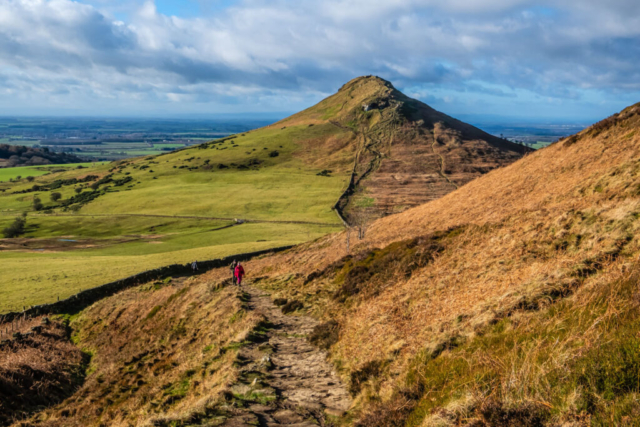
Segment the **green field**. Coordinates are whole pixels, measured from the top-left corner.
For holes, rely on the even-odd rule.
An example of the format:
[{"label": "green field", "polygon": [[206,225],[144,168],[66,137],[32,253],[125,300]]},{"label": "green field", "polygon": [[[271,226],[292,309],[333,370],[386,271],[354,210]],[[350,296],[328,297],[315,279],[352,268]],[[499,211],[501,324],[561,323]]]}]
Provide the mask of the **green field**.
[{"label": "green field", "polygon": [[27,166],[8,168],[0,168],[0,182],[9,181],[9,179],[14,179],[19,176],[25,178],[29,176],[36,177],[51,173],[52,170],[58,170],[62,169],[69,170],[76,168],[79,166],[88,167],[99,164],[103,164],[106,162],[97,162],[95,163],[88,163],[68,164],[58,165],[36,166]]},{"label": "green field", "polygon": [[63,299],[81,290],[126,277],[141,271],[170,264],[212,259],[234,254],[293,244],[318,237],[327,232],[334,231],[338,228],[289,224],[243,224],[215,231],[213,230],[221,223],[200,224],[189,230],[176,231],[156,238],[131,237],[129,241],[119,243],[106,239],[96,241],[88,240],[105,247],[72,250],[40,251],[33,250],[11,251],[1,255],[0,275],[3,279],[0,291],[0,308],[2,312],[18,310],[25,306],[50,302],[59,297]]},{"label": "green field", "polygon": [[[155,143],[154,142],[153,147],[157,149],[168,148],[177,148],[184,147],[184,144],[163,143],[162,143]],[[193,138],[196,139],[198,138]]]},{"label": "green field", "polygon": [[530,146],[532,147],[530,148],[539,149],[543,148],[551,144],[553,142],[541,141],[536,141],[538,142]]},{"label": "green field", "polygon": [[0,144],[20,145],[25,146],[30,146],[39,145],[40,141],[40,140],[36,139],[32,139],[12,138],[8,138],[4,137],[6,138],[0,138]]},{"label": "green field", "polygon": [[[23,178],[17,182],[0,182],[0,229],[8,227],[21,212],[28,212],[26,233],[18,239],[0,239],[0,276],[3,280],[0,290],[0,312],[53,301],[85,289],[155,267],[175,263],[182,263],[303,242],[340,229],[341,222],[331,208],[348,183],[349,170],[336,171],[330,176],[317,175],[324,167],[302,143],[322,137],[343,134],[345,130],[328,124],[313,126],[291,126],[287,130],[267,128],[215,143],[161,155],[108,163],[41,176],[30,182]],[[36,176],[30,168],[15,168],[11,176]],[[33,212],[33,201],[36,196],[43,202],[45,211]],[[88,203],[71,203],[76,197],[96,196]],[[49,199],[52,192],[60,193],[62,197],[58,203]],[[236,218],[271,222],[234,223]],[[80,182],[67,180],[82,179],[89,174],[92,181]],[[109,177],[109,182],[97,186],[99,178]],[[42,188],[52,184],[54,189]]]}]

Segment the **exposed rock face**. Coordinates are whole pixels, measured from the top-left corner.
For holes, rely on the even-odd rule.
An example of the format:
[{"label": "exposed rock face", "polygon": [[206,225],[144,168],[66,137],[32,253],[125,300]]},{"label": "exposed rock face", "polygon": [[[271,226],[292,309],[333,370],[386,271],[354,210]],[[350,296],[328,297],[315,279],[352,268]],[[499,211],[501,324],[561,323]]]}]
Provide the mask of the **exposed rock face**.
[{"label": "exposed rock face", "polygon": [[[410,98],[395,89],[392,84],[377,77],[362,77],[353,80],[342,87],[338,93],[324,101],[342,100],[341,113],[333,123],[352,129],[357,146],[351,186],[338,205],[350,223],[367,222],[374,218],[402,211],[406,209],[441,197],[490,170],[510,164],[527,153],[530,149],[490,135],[479,129],[441,113],[421,102]],[[359,108],[349,108],[353,101],[359,98]]]}]

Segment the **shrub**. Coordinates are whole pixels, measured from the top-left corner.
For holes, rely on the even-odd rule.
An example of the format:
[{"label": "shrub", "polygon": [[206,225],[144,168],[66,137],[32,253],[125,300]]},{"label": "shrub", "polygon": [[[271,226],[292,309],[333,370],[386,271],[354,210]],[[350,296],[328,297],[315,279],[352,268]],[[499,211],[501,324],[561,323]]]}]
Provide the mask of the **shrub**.
[{"label": "shrub", "polygon": [[279,152],[275,150],[269,153],[270,158],[271,157],[277,157],[279,156]]},{"label": "shrub", "polygon": [[60,200],[62,196],[61,193],[57,192],[52,192],[50,195],[50,197],[51,201],[55,201],[53,202]]},{"label": "shrub", "polygon": [[33,182],[35,178],[32,176],[27,176],[26,178],[28,182]]},{"label": "shrub", "polygon": [[338,341],[339,337],[339,324],[335,320],[331,320],[331,321],[317,325],[309,336],[309,341],[313,344],[325,350],[330,348],[334,344]]},{"label": "shrub", "polygon": [[304,307],[303,303],[297,300],[293,300],[285,304],[282,308],[282,312],[285,314],[291,313],[303,308]]},{"label": "shrub", "polygon": [[34,197],[33,202],[33,208],[35,211],[39,211],[43,209],[44,205],[42,203],[40,198],[36,197]]},{"label": "shrub", "polygon": [[3,230],[4,238],[14,238],[24,234],[24,230],[26,222],[26,220],[23,215],[23,217],[17,217],[14,222],[8,227]]}]

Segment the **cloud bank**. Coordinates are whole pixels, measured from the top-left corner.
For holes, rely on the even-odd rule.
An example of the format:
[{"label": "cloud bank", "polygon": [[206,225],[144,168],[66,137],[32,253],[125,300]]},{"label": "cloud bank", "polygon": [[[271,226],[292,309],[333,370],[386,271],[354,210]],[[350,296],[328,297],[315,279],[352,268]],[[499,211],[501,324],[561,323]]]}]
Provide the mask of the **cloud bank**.
[{"label": "cloud bank", "polygon": [[67,0],[5,0],[0,3],[0,114],[41,114],[61,112],[92,114],[165,114],[254,111],[294,111],[319,100],[356,75],[375,74],[392,81],[397,87],[442,109],[460,113],[487,112],[525,116],[552,112],[567,117],[595,116],[611,112],[640,99],[640,2],[629,0],[536,1],[522,0],[325,0],[321,1],[251,0],[237,2],[198,17],[173,16],[157,8],[153,1],[135,4],[123,18],[114,13],[116,1],[102,0],[90,4]]}]

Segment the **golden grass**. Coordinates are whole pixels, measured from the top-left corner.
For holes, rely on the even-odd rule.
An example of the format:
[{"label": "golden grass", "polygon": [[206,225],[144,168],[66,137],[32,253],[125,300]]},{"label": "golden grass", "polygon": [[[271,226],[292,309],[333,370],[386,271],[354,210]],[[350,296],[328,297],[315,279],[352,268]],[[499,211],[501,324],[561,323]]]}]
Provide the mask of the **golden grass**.
[{"label": "golden grass", "polygon": [[[563,299],[575,294],[588,301],[591,290],[619,279],[618,270],[639,255],[640,205],[640,139],[636,136],[621,138],[640,125],[640,116],[633,114],[594,135],[587,129],[575,144],[561,142],[529,155],[510,166],[491,172],[441,199],[374,222],[361,242],[351,235],[352,256],[365,263],[370,250],[381,250],[392,243],[457,227],[458,231],[442,241],[444,249],[433,261],[409,274],[405,265],[390,265],[390,278],[380,283],[365,275],[361,286],[381,287],[381,292],[365,298],[361,295],[339,302],[332,296],[341,286],[340,272],[346,252],[346,232],[330,235],[282,254],[248,262],[246,268],[250,275],[266,277],[257,284],[273,292],[273,297],[297,298],[305,302],[309,312],[321,318],[337,320],[341,327],[340,338],[331,350],[332,358],[348,382],[350,375],[373,361],[384,361],[386,368],[381,378],[374,379],[356,401],[356,407],[364,410],[377,401],[390,401],[422,354],[435,355],[482,335],[492,325],[507,317],[517,319],[524,313],[545,310]],[[573,336],[564,341],[551,359],[541,362],[540,355],[551,348],[546,340],[526,342],[526,353],[510,360],[495,361],[504,372],[513,372],[499,382],[501,404],[489,402],[493,412],[504,411],[514,401],[521,403],[540,397],[530,391],[543,389],[544,373],[557,370],[571,361],[576,347],[590,348],[578,338],[587,332],[577,327]],[[415,423],[420,424],[425,417],[423,412]],[[613,310],[621,310],[623,299]],[[316,278],[304,280],[312,272]]]},{"label": "golden grass", "polygon": [[72,323],[75,333],[73,338],[77,345],[93,355],[85,382],[78,392],[61,404],[35,416],[31,421],[44,426],[82,426],[106,424],[112,426],[145,425],[170,425],[187,420],[215,418],[218,405],[224,401],[222,394],[235,379],[234,363],[238,349],[259,318],[245,311],[236,289],[221,288],[215,283],[190,279],[175,279],[167,282],[156,282],[129,290],[95,304],[84,311]]},{"label": "golden grass", "polygon": [[[20,419],[44,405],[56,403],[70,395],[79,386],[84,367],[85,358],[81,351],[68,340],[66,326],[58,322],[43,324],[42,317],[15,322],[12,331],[30,335],[22,339],[13,339],[0,345],[0,424],[6,425],[13,419]],[[31,333],[31,327],[42,328],[36,333]],[[7,324],[1,324],[1,329],[7,328]],[[2,339],[7,339],[7,335],[3,334]]]}]

